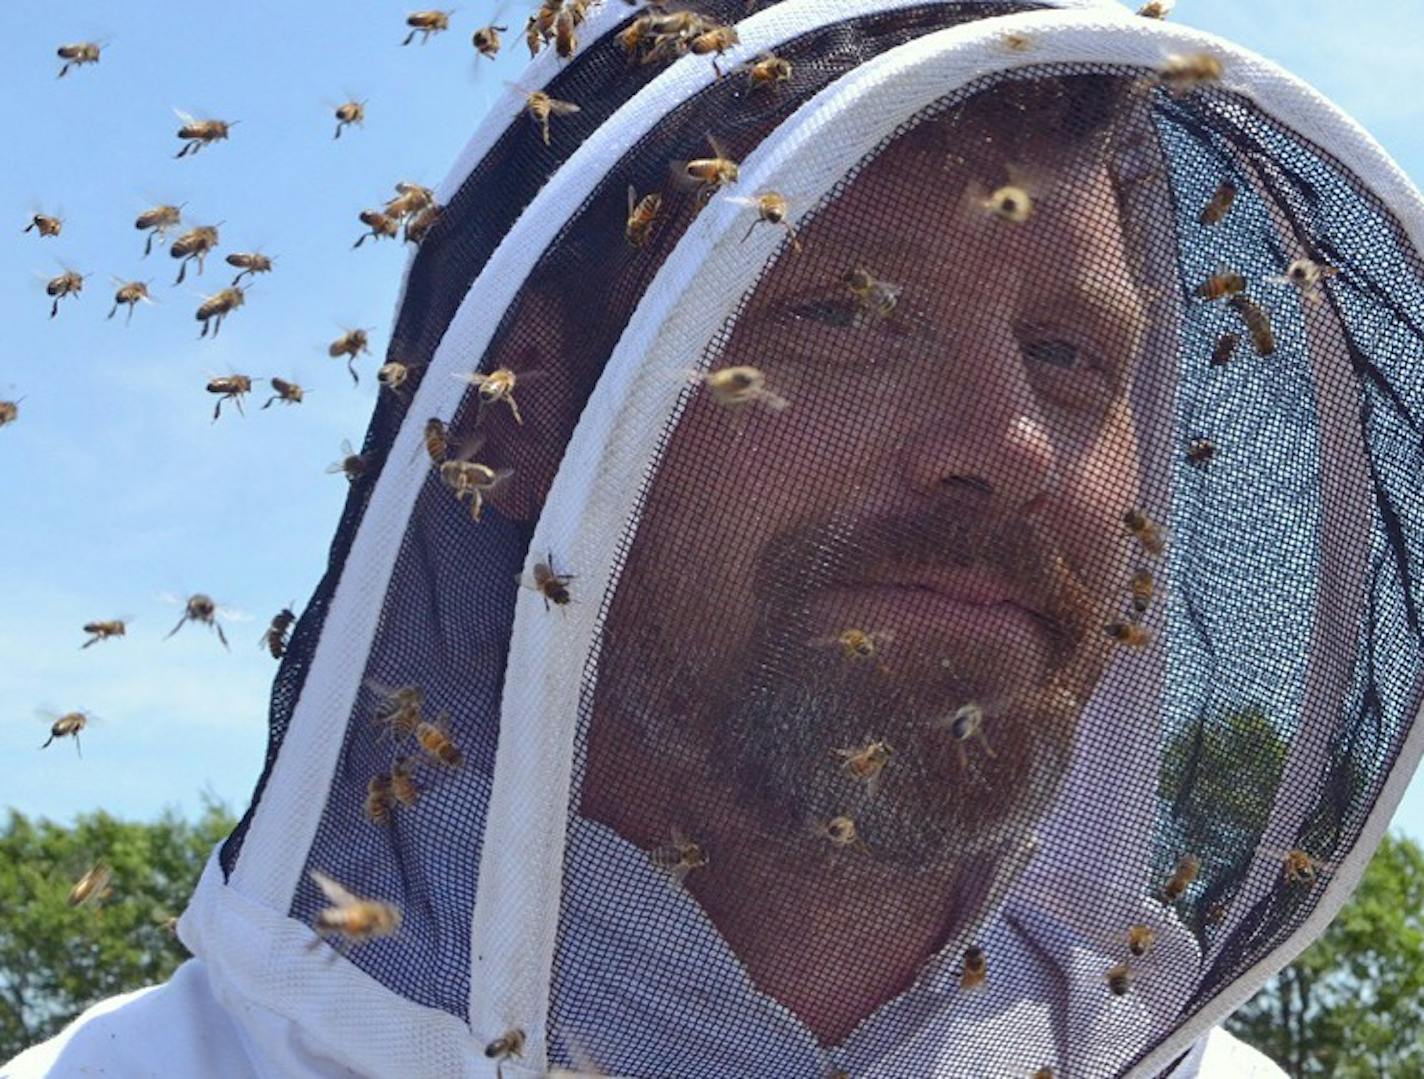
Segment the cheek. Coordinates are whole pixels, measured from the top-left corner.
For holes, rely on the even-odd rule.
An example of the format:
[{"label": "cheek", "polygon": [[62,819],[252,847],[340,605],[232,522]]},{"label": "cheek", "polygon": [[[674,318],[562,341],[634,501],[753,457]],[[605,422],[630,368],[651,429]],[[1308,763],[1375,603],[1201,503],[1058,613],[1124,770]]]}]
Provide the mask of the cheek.
[{"label": "cheek", "polygon": [[1126,539],[1121,522],[1124,511],[1139,504],[1138,449],[1135,431],[1126,407],[1116,407],[1093,436],[1060,451],[1058,459],[1063,485],[1061,496],[1051,511],[1061,523],[1057,535],[1090,588],[1096,593],[1112,598],[1128,589],[1132,545]]}]

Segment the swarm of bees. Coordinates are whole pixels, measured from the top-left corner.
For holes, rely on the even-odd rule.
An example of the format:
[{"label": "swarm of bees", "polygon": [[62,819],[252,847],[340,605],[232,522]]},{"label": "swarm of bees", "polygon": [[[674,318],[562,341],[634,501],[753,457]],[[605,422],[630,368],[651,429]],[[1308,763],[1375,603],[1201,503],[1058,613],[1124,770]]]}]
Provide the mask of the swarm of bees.
[{"label": "swarm of bees", "polygon": [[718,23],[709,17],[689,10],[669,11],[651,9],[636,17],[616,38],[629,61],[643,64],[670,63],[689,53],[700,55],[713,54],[714,71],[719,79],[723,73],[716,60],[740,40],[734,26]]}]

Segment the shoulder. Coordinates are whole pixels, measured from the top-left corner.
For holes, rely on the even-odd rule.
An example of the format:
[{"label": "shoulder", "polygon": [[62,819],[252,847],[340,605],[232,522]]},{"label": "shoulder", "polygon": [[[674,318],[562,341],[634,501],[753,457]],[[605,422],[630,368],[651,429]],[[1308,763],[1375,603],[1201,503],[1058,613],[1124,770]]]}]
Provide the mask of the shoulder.
[{"label": "shoulder", "polygon": [[175,1075],[248,1079],[254,1074],[234,1023],[212,995],[206,974],[199,960],[189,960],[164,984],[113,997],[90,1007],[53,1038],[32,1047],[0,1067],[0,1079],[30,1079],[100,1074],[135,1079]]},{"label": "shoulder", "polygon": [[1199,1040],[1187,1058],[1178,1069],[1170,1073],[1170,1079],[1287,1079],[1287,1074],[1267,1056],[1229,1033],[1221,1027],[1215,1027]]}]

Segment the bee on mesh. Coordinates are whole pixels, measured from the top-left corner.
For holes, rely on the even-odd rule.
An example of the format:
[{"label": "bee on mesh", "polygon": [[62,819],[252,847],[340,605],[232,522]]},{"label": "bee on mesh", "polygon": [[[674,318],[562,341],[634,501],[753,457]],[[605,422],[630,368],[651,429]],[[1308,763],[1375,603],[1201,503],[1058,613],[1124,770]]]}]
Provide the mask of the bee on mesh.
[{"label": "bee on mesh", "polygon": [[964,951],[960,980],[960,989],[969,990],[977,989],[985,983],[988,971],[987,962],[987,956],[984,949],[978,945],[971,945]]},{"label": "bee on mesh", "polygon": [[1247,281],[1242,275],[1232,270],[1221,270],[1208,277],[1196,290],[1196,296],[1209,302],[1234,296],[1244,292],[1247,287]]},{"label": "bee on mesh", "polygon": [[454,373],[452,377],[478,387],[481,416],[486,406],[502,403],[507,405],[515,422],[522,425],[523,421],[514,393],[518,385],[541,378],[544,373],[537,371],[518,373],[507,367],[500,367],[490,372]]},{"label": "bee on mesh", "polygon": [[350,484],[354,484],[368,472],[374,463],[375,457],[374,453],[367,454],[357,453],[348,438],[343,439],[341,445],[342,458],[328,465],[324,470],[328,475],[343,474]]},{"label": "bee on mesh", "polygon": [[[876,660],[883,644],[893,643],[896,634],[890,630],[877,630],[869,631],[856,627],[850,627],[835,634],[811,639],[807,643],[814,648],[837,648],[848,663],[865,663]],[[888,669],[881,663],[877,662],[873,665],[883,674]]]},{"label": "bee on mesh", "polygon": [[421,45],[426,44],[432,35],[449,29],[451,16],[455,9],[445,10],[420,10],[408,14],[405,20],[407,26],[411,28],[401,44],[407,46],[412,43],[417,34],[421,35]]},{"label": "bee on mesh", "polygon": [[855,266],[842,275],[841,282],[852,298],[856,306],[856,324],[866,321],[878,321],[886,318],[896,309],[904,286],[880,280],[865,266]]},{"label": "bee on mesh", "polygon": [[756,404],[777,413],[788,407],[789,401],[767,387],[764,373],[758,368],[747,365],[737,365],[706,372],[688,372],[689,376],[705,385],[715,404],[739,414],[749,405]]},{"label": "bee on mesh", "polygon": [[720,80],[724,74],[718,62],[727,50],[741,42],[735,26],[727,24],[711,24],[687,41],[687,50],[696,55],[712,55],[715,78]]},{"label": "bee on mesh", "polygon": [[531,571],[532,584],[526,584],[522,573],[516,574],[515,579],[520,585],[534,590],[542,596],[546,610],[550,610],[550,604],[565,606],[572,602],[567,583],[575,579],[577,575],[557,573],[553,567],[552,552],[548,552],[545,561],[536,562]]},{"label": "bee on mesh", "polygon": [[649,852],[649,859],[655,867],[669,874],[675,884],[681,885],[689,872],[708,866],[708,857],[704,848],[676,825],[672,825],[670,842]]},{"label": "bee on mesh", "polygon": [[635,248],[641,248],[647,243],[656,220],[662,208],[663,198],[660,192],[652,192],[639,198],[635,186],[631,184],[627,188],[628,212],[625,227],[625,236],[629,245]]},{"label": "bee on mesh", "polygon": [[773,53],[766,52],[744,66],[747,76],[749,88],[753,90],[776,90],[781,84],[791,82],[794,68],[789,61],[777,56]]},{"label": "bee on mesh", "polygon": [[1201,88],[1220,83],[1225,70],[1222,60],[1211,53],[1199,52],[1169,56],[1158,69],[1152,82],[1164,88],[1174,97],[1184,97]]},{"label": "bee on mesh", "polygon": [[855,747],[834,749],[830,752],[841,759],[841,769],[856,782],[864,784],[868,796],[874,798],[883,783],[884,771],[893,754],[893,748],[885,741],[868,739],[864,744]]},{"label": "bee on mesh", "polygon": [[740,205],[755,207],[758,216],[748,228],[743,240],[749,239],[759,223],[765,223],[784,228],[795,251],[801,251],[802,245],[792,225],[786,219],[789,212],[788,203],[784,196],[776,192],[766,192],[750,197],[738,196],[730,197],[728,201]]},{"label": "bee on mesh", "polygon": [[497,1061],[497,1079],[502,1079],[502,1063],[512,1058],[521,1057],[526,1043],[526,1036],[522,1029],[514,1028],[494,1039],[485,1046],[484,1053],[486,1057]]},{"label": "bee on mesh", "polygon": [[1131,508],[1124,513],[1123,522],[1128,533],[1137,540],[1146,553],[1155,557],[1163,555],[1165,548],[1163,529],[1150,518],[1140,508]]},{"label": "bee on mesh", "polygon": [[1238,192],[1236,185],[1228,180],[1221,182],[1199,215],[1199,223],[1205,226],[1217,225],[1224,219],[1234,205]]},{"label": "bee on mesh", "polygon": [[430,232],[440,220],[443,210],[439,204],[433,204],[407,218],[403,226],[403,241],[419,245],[424,242]]},{"label": "bee on mesh", "polygon": [[1242,320],[1251,338],[1254,348],[1259,356],[1266,357],[1273,355],[1276,349],[1276,341],[1270,318],[1262,308],[1243,295],[1234,295],[1228,301],[1228,305]]},{"label": "bee on mesh", "polygon": [[1189,853],[1182,856],[1178,861],[1171,876],[1163,887],[1161,893],[1163,901],[1168,904],[1176,903],[1199,877],[1201,866],[1201,859],[1194,854]]},{"label": "bee on mesh", "polygon": [[706,139],[713,156],[673,162],[671,167],[673,179],[683,186],[691,186],[695,191],[698,202],[704,204],[721,188],[738,182],[740,175],[740,166],[714,134],[708,133]]},{"label": "bee on mesh", "polygon": [[447,767],[459,767],[463,762],[465,756],[454,740],[451,733],[452,718],[449,712],[442,711],[432,720],[421,719],[416,725],[413,733],[417,743],[428,759]]},{"label": "bee on mesh", "polygon": [[297,617],[292,608],[293,604],[289,604],[274,616],[259,641],[259,647],[265,648],[274,659],[281,659],[286,651],[291,628]]},{"label": "bee on mesh", "polygon": [[204,147],[229,138],[230,128],[241,121],[234,120],[230,121],[211,118],[196,118],[182,110],[174,109],[182,124],[177,132],[177,137],[185,143],[174,158],[182,158],[198,152]]},{"label": "bee on mesh", "polygon": [[808,831],[813,838],[834,848],[841,849],[853,849],[861,853],[869,853],[869,847],[861,836],[853,818],[848,815],[840,815],[826,820],[814,819],[808,822]]},{"label": "bee on mesh", "polygon": [[106,43],[92,41],[62,44],[57,50],[58,57],[64,61],[56,77],[62,78],[72,69],[99,62]]},{"label": "bee on mesh", "polygon": [[548,147],[551,143],[551,119],[572,115],[581,111],[580,106],[572,102],[556,99],[542,90],[532,90],[514,83],[505,83],[525,95],[525,110],[540,131],[544,145]]},{"label": "bee on mesh", "polygon": [[968,772],[970,762],[966,746],[972,741],[977,741],[984,754],[993,760],[996,756],[983,729],[988,710],[978,701],[969,701],[952,712],[933,721],[930,726],[947,732],[953,741],[961,770]]},{"label": "bee on mesh", "polygon": [[977,179],[971,179],[965,186],[964,202],[970,211],[1012,225],[1023,225],[1034,212],[1036,203],[1048,186],[1048,177],[1041,172],[1011,165],[1006,168],[1008,182],[990,190]]},{"label": "bee on mesh", "polygon": [[1332,872],[1338,868],[1338,864],[1315,857],[1303,848],[1294,848],[1287,850],[1280,850],[1262,846],[1260,849],[1263,853],[1281,860],[1284,882],[1288,885],[1304,883],[1314,884],[1319,873],[1324,872]]}]

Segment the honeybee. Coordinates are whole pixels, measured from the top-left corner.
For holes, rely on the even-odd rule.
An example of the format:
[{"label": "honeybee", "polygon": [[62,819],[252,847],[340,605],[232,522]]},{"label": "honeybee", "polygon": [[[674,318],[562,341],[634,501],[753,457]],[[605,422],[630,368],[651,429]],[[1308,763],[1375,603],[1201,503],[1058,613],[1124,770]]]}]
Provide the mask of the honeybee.
[{"label": "honeybee", "polygon": [[578,39],[576,33],[577,22],[571,9],[565,8],[559,12],[555,18],[553,29],[557,55],[564,60],[572,57],[578,48]]},{"label": "honeybee", "polygon": [[1151,571],[1145,567],[1137,569],[1131,580],[1130,588],[1133,610],[1139,614],[1145,613],[1148,609],[1154,596],[1155,590],[1155,580]]},{"label": "honeybee", "polygon": [[290,404],[297,404],[302,403],[306,391],[300,384],[277,377],[267,379],[275,393],[261,406],[264,411],[273,403],[279,401]]},{"label": "honeybee", "polygon": [[[313,868],[309,874],[332,905],[318,911],[314,927],[319,937],[339,935],[343,944],[358,944],[377,938],[391,935],[398,931],[401,923],[401,911],[388,902],[357,897],[331,878]],[[309,947],[314,948],[319,945],[319,941],[313,941]]]},{"label": "honeybee", "polygon": [[196,119],[180,110],[175,110],[182,123],[176,136],[185,143],[174,158],[180,158],[199,151],[203,147],[216,141],[229,139],[230,127],[240,122],[215,119]]},{"label": "honeybee", "polygon": [[1124,996],[1129,990],[1133,975],[1129,965],[1124,962],[1115,965],[1108,970],[1105,976],[1110,992],[1116,996]]},{"label": "honeybee", "polygon": [[868,851],[868,848],[859,834],[853,819],[845,814],[825,821],[811,821],[810,826],[811,835],[828,841],[834,846],[843,848],[852,847],[862,851]]},{"label": "honeybee", "polygon": [[501,47],[500,34],[508,31],[508,26],[497,26],[492,24],[476,29],[472,34],[472,45],[480,55],[493,59],[497,57]]},{"label": "honeybee", "polygon": [[743,241],[749,238],[758,224],[764,222],[785,228],[795,250],[800,252],[801,244],[792,226],[785,220],[789,210],[787,200],[777,192],[767,192],[753,197],[732,198],[731,202],[756,207],[759,216],[749,227]]},{"label": "honeybee", "polygon": [[116,637],[126,636],[127,619],[113,619],[86,623],[82,628],[84,633],[92,635],[81,647],[81,651],[98,642]]},{"label": "honeybee", "polygon": [[447,426],[437,417],[431,417],[425,424],[423,436],[423,443],[432,465],[438,468],[443,464],[449,454],[449,443]]},{"label": "honeybee", "polygon": [[336,106],[334,113],[337,122],[333,139],[339,139],[344,128],[351,125],[364,126],[365,110],[365,101],[348,100]]},{"label": "honeybee", "polygon": [[424,241],[430,230],[439,219],[443,209],[439,205],[433,204],[408,218],[404,226],[403,241],[419,245]]},{"label": "honeybee", "polygon": [[1157,19],[1164,19],[1171,12],[1177,0],[1149,0],[1136,12],[1139,16]]},{"label": "honeybee", "polygon": [[1224,922],[1227,911],[1226,903],[1222,901],[1218,901],[1211,905],[1206,913],[1205,918],[1207,923],[1214,926],[1218,926]]},{"label": "honeybee", "polygon": [[778,84],[788,82],[792,79],[793,68],[790,62],[771,53],[764,53],[747,66],[749,88],[754,90],[759,89],[775,88]]},{"label": "honeybee", "polygon": [[707,386],[714,400],[721,406],[733,409],[740,409],[755,400],[774,411],[782,411],[789,403],[786,399],[766,388],[764,375],[758,368],[744,365],[728,367],[705,373],[698,373],[697,377]]},{"label": "honeybee", "polygon": [[389,777],[389,789],[396,802],[405,807],[413,805],[419,796],[421,789],[414,779],[414,763],[409,756],[402,756],[396,760]]},{"label": "honeybee", "polygon": [[1052,1068],[1048,1066],[1044,1066],[1037,1069],[1033,1074],[1032,1079],[1054,1079],[1054,1072]]},{"label": "honeybee", "polygon": [[1205,226],[1217,224],[1225,217],[1232,207],[1238,193],[1237,187],[1231,181],[1223,181],[1218,187],[1199,215],[1199,222]]},{"label": "honeybee", "polygon": [[1213,350],[1210,362],[1212,366],[1222,366],[1229,362],[1239,344],[1239,335],[1228,333],[1219,338]]},{"label": "honeybee", "polygon": [[1114,621],[1105,626],[1105,634],[1124,647],[1139,650],[1145,648],[1151,641],[1151,633],[1137,622]]},{"label": "honeybee", "polygon": [[653,192],[639,199],[635,187],[630,184],[628,188],[628,214],[625,231],[627,242],[635,248],[641,248],[647,241],[662,205],[662,194]]},{"label": "honeybee", "polygon": [[65,61],[60,70],[57,77],[64,77],[71,68],[99,62],[102,48],[101,43],[89,42],[60,45],[57,50],[57,55]]},{"label": "honeybee", "polygon": [[230,265],[240,270],[232,283],[235,287],[244,276],[270,272],[272,268],[272,258],[264,254],[253,252],[240,252],[227,255],[225,261]]},{"label": "honeybee", "polygon": [[354,361],[360,354],[369,354],[367,330],[358,328],[345,331],[342,335],[328,345],[327,351],[330,358],[347,357],[348,369],[354,383],[359,384],[359,377],[354,367]]},{"label": "honeybee", "polygon": [[550,146],[550,118],[571,115],[581,111],[577,104],[553,98],[542,90],[526,91],[526,110],[533,121],[540,129],[544,145]]},{"label": "honeybee", "polygon": [[852,662],[858,662],[872,659],[877,655],[880,644],[893,642],[894,636],[893,631],[881,630],[868,632],[858,628],[848,628],[832,636],[813,639],[808,643],[815,647],[836,646],[840,648],[845,659]]},{"label": "honeybee", "polygon": [[1335,864],[1314,857],[1304,850],[1296,848],[1286,851],[1271,850],[1263,848],[1266,852],[1282,859],[1284,880],[1287,884],[1300,883],[1314,883],[1318,872],[1334,870]]},{"label": "honeybee", "polygon": [[[545,562],[537,562],[532,569],[533,589],[541,594],[547,611],[551,602],[562,607],[572,602],[566,582],[575,579],[575,575],[559,574],[553,570],[552,555],[550,551]],[[516,575],[522,584],[522,575]]]},{"label": "honeybee", "polygon": [[65,269],[62,273],[48,280],[45,287],[47,295],[53,299],[50,315],[51,319],[56,317],[60,300],[68,296],[77,296],[82,289],[84,280],[88,275],[83,275],[73,270]]},{"label": "honeybee", "polygon": [[439,467],[441,481],[454,492],[457,502],[470,498],[471,517],[476,523],[480,520],[483,504],[483,496],[513,473],[508,469],[497,471],[489,466],[466,460],[445,460]]},{"label": "honeybee", "polygon": [[713,65],[716,78],[720,79],[723,74],[718,63],[717,58],[725,54],[726,50],[739,43],[739,34],[733,25],[712,25],[693,37],[688,43],[688,49],[693,53],[699,55],[714,54]]},{"label": "honeybee", "polygon": [[1164,886],[1162,892],[1165,902],[1174,903],[1180,898],[1197,878],[1201,865],[1200,859],[1195,854],[1185,854],[1178,862],[1172,876]]},{"label": "honeybee", "polygon": [[411,181],[399,181],[394,186],[397,194],[386,202],[384,209],[385,215],[399,219],[405,219],[434,205],[434,191],[430,188]]},{"label": "honeybee", "polygon": [[513,394],[519,378],[514,371],[505,367],[500,367],[487,374],[478,372],[467,374],[455,374],[456,378],[477,386],[482,407],[500,401],[507,402],[517,424],[522,424],[522,417]]},{"label": "honeybee", "polygon": [[407,365],[398,361],[389,361],[381,366],[377,372],[377,380],[384,387],[399,396],[404,396],[401,389],[409,377],[411,368]]},{"label": "honeybee", "polygon": [[181,284],[185,278],[187,265],[191,261],[196,261],[198,274],[202,273],[206,254],[215,248],[219,242],[219,225],[195,227],[180,235],[170,247],[170,256],[182,260],[175,284]]},{"label": "honeybee", "polygon": [[399,741],[413,734],[421,723],[425,697],[423,690],[418,686],[387,687],[371,678],[364,683],[381,697],[371,721],[383,729],[380,737],[390,737]]},{"label": "honeybee", "polygon": [[[624,50],[628,60],[634,59],[651,32],[653,21],[652,15],[646,13],[637,17],[615,36],[616,41]],[[531,56],[537,53],[537,43],[540,39],[535,16],[531,17],[526,32],[526,38],[533,31],[533,38],[529,41]]]},{"label": "honeybee", "polygon": [[393,808],[391,778],[384,774],[376,774],[369,779],[364,806],[364,814],[371,823],[384,828],[390,821],[390,815]]},{"label": "honeybee", "polygon": [[842,275],[842,282],[852,295],[860,311],[877,320],[887,317],[895,308],[903,290],[902,286],[878,280],[871,272],[862,266],[856,266]]},{"label": "honeybee", "polygon": [[18,419],[19,411],[18,406],[20,401],[4,400],[0,400],[0,428],[14,422]]},{"label": "honeybee", "polygon": [[341,446],[342,454],[342,459],[327,466],[325,470],[327,474],[343,473],[350,484],[354,483],[364,475],[370,468],[372,461],[370,456],[356,453],[349,440],[343,439]]},{"label": "honeybee", "polygon": [[[531,59],[536,57],[544,42],[543,36],[539,28],[537,15],[532,15],[528,18],[524,31],[524,37]],[[622,34],[618,37],[621,41]]]},{"label": "honeybee", "polygon": [[1212,301],[1242,293],[1248,285],[1243,275],[1232,271],[1223,271],[1214,274],[1199,286],[1196,294],[1204,300]]},{"label": "honeybee", "polygon": [[1128,928],[1127,939],[1129,952],[1135,957],[1141,957],[1147,954],[1155,943],[1155,934],[1149,926],[1142,924],[1134,924]]},{"label": "honeybee", "polygon": [[[484,1052],[487,1058],[494,1059],[501,1062],[511,1058],[521,1056],[525,1046],[526,1037],[522,1029],[515,1028],[506,1032],[486,1045]],[[497,1066],[497,1079],[502,1079],[502,1070]]]},{"label": "honeybee", "polygon": [[245,375],[230,375],[211,378],[207,384],[207,392],[218,395],[212,422],[216,422],[220,415],[221,404],[228,400],[232,400],[239,413],[243,415],[242,397],[251,391],[252,381],[250,377]]},{"label": "honeybee", "polygon": [[965,746],[972,739],[977,738],[986,755],[993,759],[996,755],[990,745],[984,732],[985,708],[978,703],[971,701],[961,706],[948,716],[933,724],[947,730],[953,739],[961,769],[968,770],[968,758]]},{"label": "honeybee", "polygon": [[27,233],[36,229],[40,238],[60,236],[62,228],[62,219],[56,216],[47,215],[42,213],[35,213],[23,232]]},{"label": "honeybee", "polygon": [[1157,82],[1168,89],[1173,96],[1181,96],[1191,92],[1204,85],[1219,81],[1224,73],[1224,65],[1220,59],[1208,53],[1194,53],[1194,54],[1170,56],[1157,73]]},{"label": "honeybee", "polygon": [[1263,309],[1244,296],[1238,295],[1231,297],[1227,304],[1242,320],[1251,336],[1253,345],[1260,357],[1268,357],[1276,351],[1276,343],[1270,319]]},{"label": "honeybee", "polygon": [[140,281],[124,282],[117,278],[113,279],[120,284],[114,295],[114,302],[107,318],[112,319],[121,305],[127,305],[126,326],[131,320],[133,310],[139,302],[152,302],[147,283]]},{"label": "honeybee", "polygon": [[684,167],[684,175],[699,184],[698,195],[699,201],[706,202],[721,187],[736,183],[739,178],[739,165],[710,133],[707,137],[714,157],[689,160]]},{"label": "honeybee", "polygon": [[182,626],[189,621],[205,624],[216,632],[224,648],[229,648],[222,626],[216,619],[217,606],[213,599],[205,594],[193,594],[185,602],[185,609],[177,624],[164,639],[168,639],[175,635]]},{"label": "honeybee", "polygon": [[450,736],[449,729],[451,718],[448,712],[441,712],[434,721],[420,720],[413,731],[420,748],[431,758],[449,767],[458,767],[463,761],[463,754]]},{"label": "honeybee", "polygon": [[199,338],[207,336],[210,325],[215,338],[218,333],[223,320],[230,312],[243,305],[245,298],[243,290],[236,286],[229,286],[206,298],[195,313],[195,319],[203,323]]},{"label": "honeybee", "polygon": [[421,45],[427,43],[431,35],[449,29],[449,20],[454,10],[447,11],[431,10],[424,10],[413,12],[406,17],[406,24],[412,28],[401,44],[405,46],[409,45],[417,34],[421,34]]},{"label": "honeybee", "polygon": [[70,907],[77,907],[106,898],[112,893],[109,884],[112,874],[108,866],[101,862],[88,869],[73,886],[68,895],[67,902]]},{"label": "honeybee", "polygon": [[269,626],[260,639],[259,646],[266,647],[273,659],[281,659],[286,651],[290,628],[297,617],[289,604],[277,613],[272,619]]},{"label": "honeybee", "polygon": [[978,987],[983,984],[987,976],[987,958],[983,948],[977,945],[972,945],[965,949],[963,960],[963,968],[960,980],[961,989],[970,990]]},{"label": "honeybee", "polygon": [[1294,260],[1290,263],[1284,275],[1273,277],[1269,279],[1294,286],[1305,301],[1312,304],[1318,304],[1321,300],[1321,285],[1323,281],[1339,272],[1337,268],[1303,257]]},{"label": "honeybee", "polygon": [[708,858],[704,849],[697,843],[689,838],[677,825],[671,827],[671,842],[650,852],[649,857],[653,864],[671,875],[675,883],[680,884],[692,870],[704,867],[708,864]]},{"label": "honeybee", "polygon": [[833,749],[832,754],[842,758],[842,769],[856,781],[865,783],[868,795],[873,798],[878,792],[883,781],[884,770],[893,753],[892,746],[881,740],[875,740],[858,747]]},{"label": "honeybee", "polygon": [[400,226],[399,220],[379,210],[373,209],[365,209],[359,213],[359,220],[368,227],[368,231],[362,234],[352,245],[353,249],[360,247],[366,238],[394,238],[399,234]]},{"label": "honeybee", "polygon": [[144,253],[145,258],[150,254],[155,237],[161,241],[165,239],[167,230],[177,227],[181,220],[181,207],[165,204],[161,204],[140,213],[135,221],[135,227],[142,231],[147,231]]},{"label": "honeybee", "polygon": [[76,711],[54,717],[51,722],[49,738],[40,748],[45,749],[57,739],[73,736],[78,754],[82,759],[82,750],[79,737],[82,731],[89,723],[90,717],[87,713],[80,711]]},{"label": "honeybee", "polygon": [[1200,468],[1209,463],[1215,456],[1216,448],[1212,441],[1204,437],[1198,437],[1192,439],[1188,444],[1186,451],[1186,456],[1189,463]]},{"label": "honeybee", "polygon": [[1147,553],[1154,556],[1161,556],[1165,547],[1164,537],[1160,528],[1140,509],[1133,508],[1125,512],[1123,519],[1127,531],[1136,538]]}]

